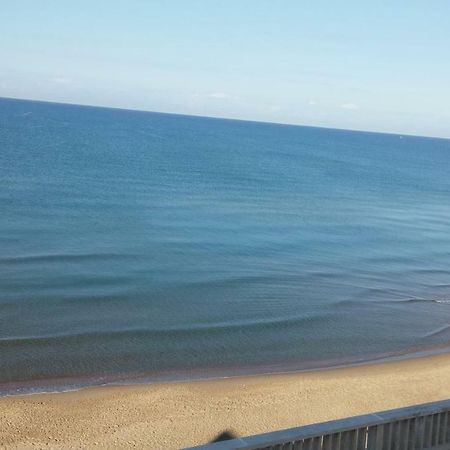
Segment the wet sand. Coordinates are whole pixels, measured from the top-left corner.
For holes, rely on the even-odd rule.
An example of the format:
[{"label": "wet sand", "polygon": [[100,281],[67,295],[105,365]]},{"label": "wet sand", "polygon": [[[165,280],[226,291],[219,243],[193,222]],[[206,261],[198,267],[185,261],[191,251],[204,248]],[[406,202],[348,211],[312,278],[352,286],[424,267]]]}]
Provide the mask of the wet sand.
[{"label": "wet sand", "polygon": [[450,354],[442,354],[414,359],[311,372],[242,377],[217,380],[163,384],[90,388],[74,392],[8,397],[0,398],[0,449],[107,449],[114,448],[171,449],[204,443],[225,431],[241,436],[377,411],[450,398]]}]

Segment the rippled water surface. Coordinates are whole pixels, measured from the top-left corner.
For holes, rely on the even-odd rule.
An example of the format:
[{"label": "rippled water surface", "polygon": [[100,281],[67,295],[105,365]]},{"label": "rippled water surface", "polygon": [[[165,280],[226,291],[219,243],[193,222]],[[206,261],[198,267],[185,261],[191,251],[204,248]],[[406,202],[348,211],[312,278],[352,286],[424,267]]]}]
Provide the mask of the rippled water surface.
[{"label": "rippled water surface", "polygon": [[105,379],[116,376],[187,376],[258,371],[262,368],[311,367],[446,346],[450,341],[450,140],[299,127],[0,99],[0,384],[69,377]]}]

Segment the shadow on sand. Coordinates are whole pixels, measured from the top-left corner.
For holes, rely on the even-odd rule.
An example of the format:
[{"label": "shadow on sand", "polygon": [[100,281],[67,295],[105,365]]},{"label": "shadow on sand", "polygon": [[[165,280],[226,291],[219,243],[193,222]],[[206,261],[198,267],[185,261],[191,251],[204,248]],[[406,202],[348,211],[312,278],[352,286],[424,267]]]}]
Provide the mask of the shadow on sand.
[{"label": "shadow on sand", "polygon": [[226,430],[226,431],[223,432],[217,435],[211,442],[212,443],[224,441],[237,438],[237,436],[231,432]]}]

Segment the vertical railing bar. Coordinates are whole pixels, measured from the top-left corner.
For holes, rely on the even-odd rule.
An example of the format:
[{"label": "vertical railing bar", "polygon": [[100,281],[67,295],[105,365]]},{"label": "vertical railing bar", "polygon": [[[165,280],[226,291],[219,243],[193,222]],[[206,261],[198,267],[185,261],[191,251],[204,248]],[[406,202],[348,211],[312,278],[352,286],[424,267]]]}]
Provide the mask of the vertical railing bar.
[{"label": "vertical railing bar", "polygon": [[367,446],[367,427],[363,427],[358,429],[358,437],[357,450],[366,450]]},{"label": "vertical railing bar", "polygon": [[430,416],[430,428],[431,428],[430,432],[429,447],[431,448],[437,444],[437,440],[436,437],[438,433],[438,418],[439,414],[433,414],[431,415]]},{"label": "vertical railing bar", "polygon": [[409,450],[409,439],[411,424],[411,419],[407,419],[404,424],[403,443],[403,450]]},{"label": "vertical railing bar", "polygon": [[400,450],[401,440],[401,421],[396,421],[394,424],[393,439],[394,441],[392,446],[390,447],[394,450]]},{"label": "vertical railing bar", "polygon": [[329,435],[325,435],[323,438],[323,446],[322,444],[323,450],[332,450],[332,436],[330,433]]},{"label": "vertical railing bar", "polygon": [[431,437],[431,444],[430,442],[431,447],[437,447],[439,444],[439,429],[441,425],[441,416],[438,412],[438,414],[433,414],[433,422],[432,420],[433,427],[432,425],[433,431]]},{"label": "vertical railing bar", "polygon": [[368,427],[367,440],[367,449],[370,450],[375,450],[376,438],[376,426],[370,426],[372,427]]},{"label": "vertical railing bar", "polygon": [[411,420],[411,423],[409,435],[409,449],[412,450],[416,450],[416,440],[418,425],[417,417],[416,417]]},{"label": "vertical railing bar", "polygon": [[384,424],[383,443],[383,449],[388,450],[390,450],[391,439],[392,423],[393,422],[389,422],[389,423]]},{"label": "vertical railing bar", "polygon": [[431,447],[432,440],[433,426],[433,415],[428,415],[424,417],[425,424],[424,425],[424,439],[423,448],[427,448]]},{"label": "vertical railing bar", "polygon": [[376,427],[376,450],[381,450],[383,449],[383,445],[385,426],[388,424],[381,424]]},{"label": "vertical railing bar", "polygon": [[359,430],[357,428],[351,431],[350,443],[351,445],[349,448],[349,450],[359,450],[357,449],[358,441],[358,434]]},{"label": "vertical railing bar", "polygon": [[332,442],[332,450],[340,450],[341,448],[341,433],[336,433],[333,435]]},{"label": "vertical railing bar", "polygon": [[323,446],[323,436],[319,436],[317,439],[316,448],[316,450],[322,450]]},{"label": "vertical railing bar", "polygon": [[311,445],[312,450],[321,450],[321,436],[317,436],[319,437],[314,437],[312,440],[312,447]]},{"label": "vertical railing bar", "polygon": [[382,448],[383,440],[383,425],[375,425],[368,428],[368,436],[367,449],[370,450],[379,450]]},{"label": "vertical railing bar", "polygon": [[346,431],[342,433],[341,449],[342,448],[346,450],[349,450],[350,442],[349,436],[349,432],[347,431]]},{"label": "vertical railing bar", "polygon": [[425,416],[420,416],[416,418],[415,437],[415,444],[416,442],[415,449],[418,450],[423,450],[424,444],[425,421]]},{"label": "vertical railing bar", "polygon": [[388,445],[386,450],[392,450],[393,448],[395,436],[395,427],[396,421],[394,421],[389,424],[389,440]]},{"label": "vertical railing bar", "polygon": [[388,432],[389,438],[386,447],[383,447],[383,450],[389,450],[393,449],[393,441],[395,429],[395,420],[394,420],[389,423],[389,428]]},{"label": "vertical railing bar", "polygon": [[325,435],[323,436],[322,445],[322,449],[325,450],[331,450],[331,444],[330,435]]},{"label": "vertical railing bar", "polygon": [[433,436],[432,445],[435,446],[439,446],[440,442],[440,434],[441,418],[442,414],[441,413],[437,413],[439,414],[436,414],[435,425],[433,428]]},{"label": "vertical railing bar", "polygon": [[440,444],[442,445],[447,443],[447,438],[446,433],[447,435],[448,420],[449,412],[447,411],[445,411],[441,419],[440,439]]},{"label": "vertical railing bar", "polygon": [[441,441],[438,443],[442,444],[446,443],[446,428],[448,412],[445,412],[441,414],[440,434],[439,440]]},{"label": "vertical railing bar", "polygon": [[445,426],[445,443],[449,443],[450,439],[450,412],[447,411],[446,413]]}]

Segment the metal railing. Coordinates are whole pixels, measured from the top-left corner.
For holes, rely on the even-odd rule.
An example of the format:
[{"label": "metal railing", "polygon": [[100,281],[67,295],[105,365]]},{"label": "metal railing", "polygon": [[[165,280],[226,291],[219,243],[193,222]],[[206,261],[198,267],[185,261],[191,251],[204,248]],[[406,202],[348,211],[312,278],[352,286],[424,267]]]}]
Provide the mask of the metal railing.
[{"label": "metal railing", "polygon": [[194,447],[198,450],[229,450],[233,449],[296,450],[450,450],[450,400],[436,402],[360,416],[278,431]]}]

